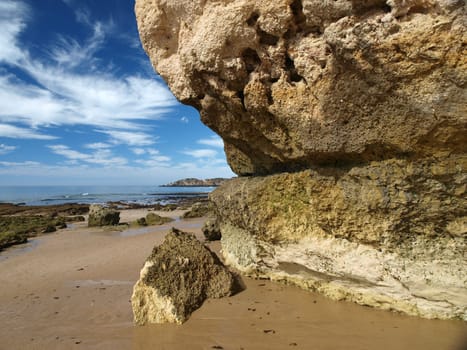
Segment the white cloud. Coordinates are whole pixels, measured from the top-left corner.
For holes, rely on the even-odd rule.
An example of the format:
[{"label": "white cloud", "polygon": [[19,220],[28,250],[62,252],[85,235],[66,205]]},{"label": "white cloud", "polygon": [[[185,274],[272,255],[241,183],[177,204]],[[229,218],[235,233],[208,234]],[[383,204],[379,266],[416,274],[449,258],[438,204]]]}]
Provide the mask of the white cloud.
[{"label": "white cloud", "polygon": [[54,44],[49,50],[49,56],[60,66],[64,66],[70,69],[78,66],[86,62],[89,67],[92,67],[97,60],[94,55],[100,50],[105,40],[105,34],[102,23],[98,22],[93,25],[93,35],[82,45],[75,39],[61,35],[59,35]]},{"label": "white cloud", "polygon": [[95,131],[109,135],[112,143],[119,144],[127,144],[131,146],[145,146],[153,144],[157,138],[149,134],[141,132],[136,132],[113,130],[97,130]]},{"label": "white cloud", "polygon": [[42,134],[33,129],[22,128],[7,124],[0,124],[0,137],[12,138],[23,139],[28,139],[49,140],[56,139],[56,137]]},{"label": "white cloud", "polygon": [[131,150],[138,155],[149,155],[149,158],[145,159],[139,159],[135,160],[135,163],[151,168],[158,167],[167,167],[171,166],[171,158],[167,156],[161,155],[159,151],[155,149],[149,149],[135,148]]},{"label": "white cloud", "polygon": [[192,150],[186,150],[181,153],[191,156],[195,158],[212,158],[216,157],[217,153],[217,151],[210,149],[196,149]]},{"label": "white cloud", "polygon": [[99,142],[94,143],[86,144],[84,147],[91,149],[104,149],[111,148],[112,146],[112,145],[105,143]]},{"label": "white cloud", "polygon": [[[51,47],[43,49],[54,59],[46,62],[40,61],[40,55],[31,56],[27,48],[19,40],[19,35],[25,27],[28,17],[28,7],[19,1],[1,1],[0,6],[0,62],[20,70],[31,78],[25,81],[11,75],[0,76],[0,124],[20,123],[25,127],[48,127],[52,125],[85,125],[108,129],[140,130],[145,127],[140,121],[149,120],[158,120],[168,113],[177,102],[161,79],[143,77],[138,75],[118,76],[100,66],[95,54],[104,46],[107,39],[106,25],[100,22],[90,23],[86,27],[92,26],[92,32],[89,38],[82,43],[72,38],[62,37]],[[32,78],[38,84],[30,84]]]},{"label": "white cloud", "polygon": [[107,166],[110,165],[123,165],[127,164],[127,159],[120,157],[115,157],[110,150],[106,149],[97,149],[94,153],[90,154],[83,153],[72,149],[65,145],[51,145],[47,147],[49,147],[53,153],[60,155],[66,158],[71,161],[71,164],[78,164],[77,161],[82,161],[88,163]]},{"label": "white cloud", "polygon": [[152,149],[147,149],[148,154],[152,155],[155,156],[153,155],[158,155],[160,152],[158,150]]},{"label": "white cloud", "polygon": [[223,140],[218,136],[212,136],[211,138],[205,139],[201,139],[196,142],[199,144],[200,144],[208,146],[223,148],[224,146]]},{"label": "white cloud", "polygon": [[0,2],[0,48],[1,46],[0,55],[0,62],[4,61],[7,62],[15,62],[23,58],[23,52],[17,44],[16,39],[19,34],[25,28],[27,19],[29,15],[29,8],[21,2],[17,1],[4,0]]},{"label": "white cloud", "polygon": [[63,145],[50,145],[52,146],[47,146],[56,154],[61,155],[72,160],[85,160],[89,158],[90,157],[89,155],[78,152],[71,149],[67,146]]},{"label": "white cloud", "polygon": [[180,118],[181,122],[185,123],[189,123],[189,119],[188,118],[184,116],[183,118],[182,116],[181,120]]},{"label": "white cloud", "polygon": [[146,150],[141,148],[133,148],[131,149],[134,154],[138,155],[142,155],[146,153]]},{"label": "white cloud", "polygon": [[33,161],[17,162],[10,162],[0,161],[0,165],[6,167],[28,167],[37,166],[41,164],[38,162]]},{"label": "white cloud", "polygon": [[140,164],[148,168],[161,167],[170,167],[173,165],[170,163],[171,159],[170,157],[162,156],[157,156],[159,157],[154,157],[150,159],[142,159],[136,160],[136,164]]},{"label": "white cloud", "polygon": [[153,156],[161,154],[160,153],[158,150],[154,149],[135,148],[134,148],[131,149],[131,150],[134,154],[139,155],[141,155],[148,154]]},{"label": "white cloud", "polygon": [[13,151],[18,147],[14,146],[11,146],[3,144],[0,144],[0,155],[3,155],[9,153]]}]

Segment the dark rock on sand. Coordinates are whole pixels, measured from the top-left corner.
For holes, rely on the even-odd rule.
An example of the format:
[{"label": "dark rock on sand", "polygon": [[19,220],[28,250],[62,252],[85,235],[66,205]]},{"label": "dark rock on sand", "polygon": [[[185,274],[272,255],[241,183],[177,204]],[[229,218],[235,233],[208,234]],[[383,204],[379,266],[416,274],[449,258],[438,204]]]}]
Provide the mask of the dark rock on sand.
[{"label": "dark rock on sand", "polygon": [[118,225],[120,218],[120,212],[112,209],[106,208],[100,205],[94,204],[90,206],[89,212],[88,227],[103,226]]},{"label": "dark rock on sand", "polygon": [[219,223],[217,219],[215,218],[209,218],[204,224],[202,228],[202,231],[207,241],[214,241],[222,239],[221,238],[221,233]]},{"label": "dark rock on sand", "polygon": [[212,210],[212,204],[209,202],[197,202],[192,205],[190,210],[186,212],[183,216],[183,218],[197,218],[205,216],[211,212]]},{"label": "dark rock on sand", "polygon": [[154,213],[148,213],[145,219],[146,223],[149,225],[161,225],[170,222],[174,221],[174,219],[167,217],[160,216]]},{"label": "dark rock on sand", "polygon": [[182,323],[188,319],[192,312],[201,306],[206,298],[217,298],[232,295],[236,287],[234,276],[224,266],[214,253],[206,247],[192,234],[183,232],[173,228],[161,245],[154,248],[141,271],[139,280],[134,287],[133,294],[131,299],[134,315],[135,324],[143,325],[149,323]]},{"label": "dark rock on sand", "polygon": [[42,215],[33,214],[29,215],[0,215],[0,249],[2,249],[10,246],[27,242],[27,238],[47,233],[55,232],[57,229],[66,228],[66,222],[78,221],[85,219],[81,216],[74,216],[70,217],[66,216],[50,215]]}]

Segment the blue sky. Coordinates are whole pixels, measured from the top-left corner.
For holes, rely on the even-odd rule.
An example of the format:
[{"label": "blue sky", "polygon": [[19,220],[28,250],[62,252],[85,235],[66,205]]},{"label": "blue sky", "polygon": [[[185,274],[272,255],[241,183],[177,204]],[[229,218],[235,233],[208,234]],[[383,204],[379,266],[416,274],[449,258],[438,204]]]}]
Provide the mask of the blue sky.
[{"label": "blue sky", "polygon": [[193,108],[179,104],[163,81],[154,71],[140,44],[133,9],[135,0],[0,0],[0,185],[155,185],[185,177],[229,177],[233,175],[225,160],[222,141],[218,136],[200,122],[198,112]]}]

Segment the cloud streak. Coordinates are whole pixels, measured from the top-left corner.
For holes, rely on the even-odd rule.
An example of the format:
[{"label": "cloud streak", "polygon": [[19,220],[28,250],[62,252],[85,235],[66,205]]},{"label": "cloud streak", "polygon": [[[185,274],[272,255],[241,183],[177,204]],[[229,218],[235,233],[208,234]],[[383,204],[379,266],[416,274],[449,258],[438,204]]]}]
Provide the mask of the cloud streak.
[{"label": "cloud streak", "polygon": [[26,139],[47,140],[51,140],[56,139],[56,137],[48,135],[41,134],[41,133],[34,129],[30,129],[18,127],[12,125],[0,123],[0,137],[10,138],[17,139]]},{"label": "cloud streak", "polygon": [[90,154],[80,152],[72,149],[65,145],[51,145],[47,147],[49,147],[54,154],[60,155],[66,158],[72,162],[72,164],[76,164],[78,162],[83,162],[102,166],[106,166],[113,165],[113,166],[122,165],[122,166],[127,164],[127,159],[120,157],[115,157],[110,150],[101,148]]},{"label": "cloud streak", "polygon": [[[0,63],[20,70],[30,78],[26,81],[11,75],[0,74],[0,123],[14,127],[33,128],[66,125],[84,125],[102,128],[110,134],[122,129],[136,132],[136,138],[141,138],[145,120],[157,120],[163,118],[177,102],[165,85],[160,79],[138,75],[116,76],[105,68],[91,69],[99,66],[99,59],[95,56],[107,40],[108,26],[100,22],[89,23],[85,26],[92,26],[92,32],[89,38],[82,43],[74,39],[60,36],[56,44],[46,50],[50,59],[45,63],[29,53],[19,41],[20,34],[25,29],[29,14],[27,6],[20,2],[3,0],[0,4],[0,26],[3,30],[0,34]],[[29,135],[36,135],[35,131],[30,131]],[[149,144],[147,141],[139,144]],[[26,137],[29,133],[22,133]],[[149,139],[148,133],[145,140]]]},{"label": "cloud streak", "polygon": [[213,147],[223,148],[224,146],[223,140],[218,136],[212,136],[211,138],[205,139],[201,139],[196,142],[199,144],[200,144]]},{"label": "cloud streak", "polygon": [[182,152],[182,153],[190,156],[196,158],[213,158],[217,156],[218,152],[212,149],[196,149],[192,150],[186,150]]},{"label": "cloud streak", "polygon": [[14,146],[11,146],[3,144],[0,144],[0,155],[3,155],[9,153],[13,151],[18,147]]}]

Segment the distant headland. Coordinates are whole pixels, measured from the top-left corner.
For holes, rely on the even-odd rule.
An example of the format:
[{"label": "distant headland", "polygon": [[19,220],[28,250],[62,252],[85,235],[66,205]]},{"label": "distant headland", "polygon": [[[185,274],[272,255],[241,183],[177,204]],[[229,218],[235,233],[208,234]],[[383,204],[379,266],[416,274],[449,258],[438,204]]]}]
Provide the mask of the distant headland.
[{"label": "distant headland", "polygon": [[204,179],[190,178],[186,178],[184,179],[179,180],[163,185],[159,186],[162,187],[215,187],[219,186],[223,183],[229,179],[225,178],[218,178]]}]

